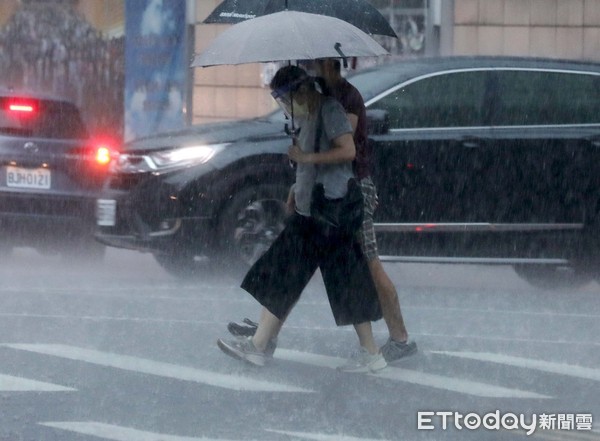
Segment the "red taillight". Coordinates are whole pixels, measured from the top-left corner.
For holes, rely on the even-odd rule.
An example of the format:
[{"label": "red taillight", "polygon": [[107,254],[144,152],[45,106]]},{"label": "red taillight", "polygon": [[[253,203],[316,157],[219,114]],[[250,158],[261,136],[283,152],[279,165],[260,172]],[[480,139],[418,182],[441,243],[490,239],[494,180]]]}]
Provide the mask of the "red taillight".
[{"label": "red taillight", "polygon": [[113,153],[109,148],[104,146],[99,146],[96,151],[95,158],[96,162],[101,165],[105,165],[109,164],[113,156]]},{"label": "red taillight", "polygon": [[103,174],[108,170],[110,165],[118,158],[119,154],[118,150],[113,146],[117,145],[117,141],[105,135],[101,136],[92,136],[86,149],[86,156],[90,164],[94,169]]},{"label": "red taillight", "polygon": [[27,113],[31,113],[35,110],[34,109],[33,105],[27,104],[10,104],[9,106],[9,110],[13,112]]}]

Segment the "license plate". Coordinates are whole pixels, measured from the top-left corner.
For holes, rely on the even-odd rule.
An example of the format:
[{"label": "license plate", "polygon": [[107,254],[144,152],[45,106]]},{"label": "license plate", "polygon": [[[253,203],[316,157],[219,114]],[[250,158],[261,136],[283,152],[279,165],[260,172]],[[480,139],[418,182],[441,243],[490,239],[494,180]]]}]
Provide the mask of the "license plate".
[{"label": "license plate", "polygon": [[116,226],[116,213],[117,205],[116,200],[102,199],[98,199],[97,202],[96,218],[96,222],[98,226]]},{"label": "license plate", "polygon": [[8,166],[6,169],[6,185],[9,187],[36,189],[51,189],[51,174],[50,170],[44,168],[30,169]]}]

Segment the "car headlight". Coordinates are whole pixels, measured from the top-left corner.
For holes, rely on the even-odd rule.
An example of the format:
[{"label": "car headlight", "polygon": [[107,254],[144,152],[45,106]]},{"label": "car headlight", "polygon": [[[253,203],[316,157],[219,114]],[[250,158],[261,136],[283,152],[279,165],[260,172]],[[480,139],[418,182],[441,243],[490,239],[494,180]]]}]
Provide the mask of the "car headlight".
[{"label": "car headlight", "polygon": [[136,173],[158,171],[174,168],[181,168],[193,165],[206,163],[207,162],[226,147],[228,143],[223,144],[203,145],[188,146],[172,149],[158,151],[142,155],[129,154],[125,153],[121,155],[115,167],[117,171],[131,173]]}]

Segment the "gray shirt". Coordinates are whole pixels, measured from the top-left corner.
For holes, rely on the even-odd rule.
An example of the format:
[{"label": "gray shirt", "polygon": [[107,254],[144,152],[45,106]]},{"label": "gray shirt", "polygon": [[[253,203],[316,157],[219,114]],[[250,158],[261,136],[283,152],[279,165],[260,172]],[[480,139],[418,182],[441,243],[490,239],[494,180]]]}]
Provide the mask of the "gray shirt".
[{"label": "gray shirt", "polygon": [[[335,199],[344,197],[347,191],[347,181],[354,176],[351,160],[343,163],[329,164],[298,164],[296,171],[296,183],[294,189],[295,193],[296,211],[301,215],[310,216],[311,191],[316,181],[324,184],[326,198]],[[338,101],[330,97],[324,97],[320,113],[321,119],[321,135],[319,141],[319,151],[323,152],[331,149],[331,141],[344,134],[352,133],[352,127],[344,109]],[[301,129],[298,139],[299,146],[303,152],[313,153],[319,114],[318,111],[299,122]]]}]

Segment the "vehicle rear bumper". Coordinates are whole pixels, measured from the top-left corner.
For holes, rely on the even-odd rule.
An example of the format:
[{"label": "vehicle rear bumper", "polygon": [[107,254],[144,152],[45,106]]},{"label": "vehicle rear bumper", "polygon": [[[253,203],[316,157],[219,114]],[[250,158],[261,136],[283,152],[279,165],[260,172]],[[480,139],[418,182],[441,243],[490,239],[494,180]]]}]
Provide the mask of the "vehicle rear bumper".
[{"label": "vehicle rear bumper", "polygon": [[0,230],[3,236],[3,241],[17,244],[34,245],[42,239],[65,240],[72,238],[84,236],[92,237],[94,228],[95,210],[95,197],[43,195],[0,193]]}]

